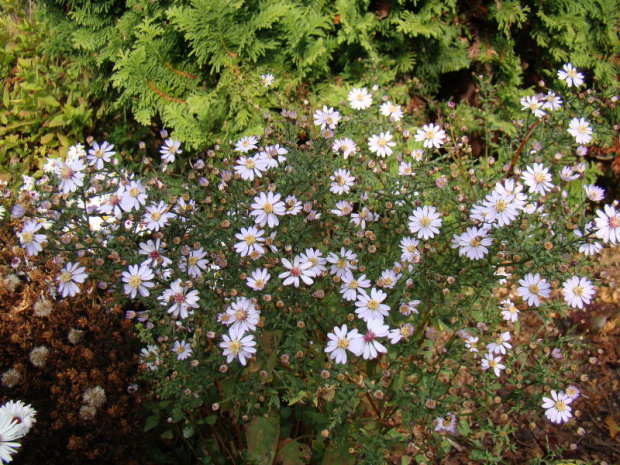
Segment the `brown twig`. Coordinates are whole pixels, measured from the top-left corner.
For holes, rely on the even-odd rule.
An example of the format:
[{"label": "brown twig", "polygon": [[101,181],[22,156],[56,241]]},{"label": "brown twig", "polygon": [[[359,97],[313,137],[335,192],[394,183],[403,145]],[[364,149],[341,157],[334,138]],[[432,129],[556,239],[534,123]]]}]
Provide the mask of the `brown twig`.
[{"label": "brown twig", "polygon": [[157,88],[155,84],[152,81],[148,80],[147,81],[151,90],[163,98],[167,100],[172,101],[178,103],[185,103],[185,101],[184,100],[173,97],[170,96],[165,93]]},{"label": "brown twig", "polygon": [[539,119],[530,129],[524,138],[516,152],[506,175],[506,179],[511,176],[516,165],[518,161],[520,155],[525,146],[525,145],[536,129],[541,123],[543,119]]}]

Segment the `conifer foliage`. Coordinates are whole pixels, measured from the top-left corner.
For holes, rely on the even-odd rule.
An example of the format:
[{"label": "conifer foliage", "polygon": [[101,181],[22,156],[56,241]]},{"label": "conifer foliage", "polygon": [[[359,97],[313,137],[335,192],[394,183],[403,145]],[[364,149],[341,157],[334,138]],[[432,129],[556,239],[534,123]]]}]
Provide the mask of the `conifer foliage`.
[{"label": "conifer foliage", "polygon": [[[563,0],[527,1],[388,0],[376,3],[365,0],[166,0],[162,1],[126,0],[52,0],[42,5],[58,24],[57,38],[49,47],[66,52],[67,42],[76,59],[98,69],[105,95],[122,107],[131,109],[139,123],[150,124],[155,120],[174,132],[174,136],[190,146],[203,147],[223,136],[228,138],[261,130],[260,109],[278,108],[282,105],[264,85],[259,74],[270,73],[276,77],[275,85],[290,97],[303,84],[316,89],[334,74],[349,82],[370,84],[414,76],[420,79],[423,93],[436,93],[445,74],[463,69],[488,74],[512,88],[542,78],[538,71],[570,61],[602,81],[612,83],[618,71],[612,60],[617,48],[617,12],[614,0],[586,0],[578,3]],[[359,64],[372,63],[370,69]],[[523,69],[532,74],[524,78]]]}]

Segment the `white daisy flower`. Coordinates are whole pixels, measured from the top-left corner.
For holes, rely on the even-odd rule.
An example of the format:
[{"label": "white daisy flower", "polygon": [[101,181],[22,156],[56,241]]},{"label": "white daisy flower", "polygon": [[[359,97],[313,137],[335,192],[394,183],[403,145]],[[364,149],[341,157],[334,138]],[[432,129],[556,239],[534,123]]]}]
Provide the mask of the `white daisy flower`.
[{"label": "white daisy flower", "polygon": [[111,158],[116,152],[113,151],[114,145],[105,141],[100,145],[96,142],[93,143],[93,148],[89,149],[87,157],[86,157],[90,166],[95,166],[95,169],[100,170],[104,167],[104,162],[108,164],[111,160]]},{"label": "white daisy flower", "polygon": [[234,171],[244,180],[252,181],[257,177],[261,178],[263,173],[269,168],[269,160],[270,159],[256,155],[254,156],[243,156],[238,159],[234,167]]},{"label": "white daisy flower", "polygon": [[584,185],[584,189],[589,200],[594,202],[598,202],[602,201],[605,197],[605,190],[602,188],[595,185]]},{"label": "white daisy flower", "polygon": [[201,247],[199,249],[190,251],[188,255],[181,258],[179,265],[180,270],[188,273],[189,276],[193,278],[197,278],[201,276],[203,270],[208,266],[208,260],[204,258],[207,256],[207,252]]},{"label": "white daisy flower", "polygon": [[589,123],[583,118],[573,118],[569,124],[569,128],[567,131],[576,139],[576,143],[581,144],[587,144],[591,143],[593,131]]},{"label": "white daisy flower", "polygon": [[157,232],[169,223],[167,222],[175,217],[175,214],[169,211],[169,206],[162,201],[157,204],[153,203],[147,207],[143,218],[143,222],[146,223],[146,228],[151,231]]},{"label": "white daisy flower", "polygon": [[418,248],[419,242],[417,239],[410,237],[406,237],[401,240],[399,245],[401,249],[401,261],[404,262],[413,263],[417,262],[420,256],[420,252]]},{"label": "white daisy flower", "polygon": [[366,223],[369,222],[376,221],[377,217],[375,214],[370,211],[367,207],[363,207],[359,213],[352,213],[350,222],[351,222],[362,229],[366,229]]},{"label": "white daisy flower", "polygon": [[219,347],[223,349],[223,356],[227,356],[227,363],[230,363],[233,359],[237,358],[240,364],[244,366],[248,363],[246,362],[257,352],[255,347],[256,343],[253,339],[253,335],[244,336],[244,332],[238,328],[231,328],[228,335],[223,335],[223,342],[219,344]]},{"label": "white daisy flower", "polygon": [[563,294],[565,300],[570,307],[583,309],[585,305],[589,305],[596,291],[595,291],[594,287],[590,281],[583,277],[581,278],[574,276],[563,283]]},{"label": "white daisy flower", "polygon": [[255,330],[260,319],[260,312],[256,307],[252,301],[244,297],[240,297],[226,309],[226,313],[229,315],[232,328],[238,328],[244,332],[254,331]]},{"label": "white daisy flower", "polygon": [[275,168],[281,163],[285,162],[287,158],[285,155],[288,154],[288,150],[278,144],[265,147],[259,154],[267,163],[269,168]]},{"label": "white daisy flower", "polygon": [[347,350],[350,350],[351,341],[364,337],[359,334],[357,329],[354,329],[348,332],[347,325],[343,325],[339,328],[334,326],[334,332],[327,334],[328,341],[325,350],[325,352],[330,354],[330,358],[338,364],[347,364]]},{"label": "white daisy flower", "polygon": [[356,314],[366,322],[373,320],[378,320],[382,322],[389,313],[390,307],[386,304],[381,303],[387,298],[387,294],[383,291],[372,288],[369,295],[365,290],[360,290],[356,304]]},{"label": "white daisy flower", "polygon": [[142,297],[146,297],[150,294],[148,289],[156,285],[151,281],[154,279],[154,275],[151,269],[147,266],[143,264],[138,265],[130,265],[127,271],[122,272],[122,282],[125,283],[124,288],[124,293],[135,299],[139,292]]},{"label": "white daisy flower", "polygon": [[138,210],[141,206],[145,205],[147,197],[146,188],[140,181],[130,181],[128,185],[124,187],[120,204],[121,209],[126,212],[130,212],[134,209]]},{"label": "white daisy flower", "polygon": [[337,202],[334,209],[330,210],[331,213],[337,216],[348,216],[353,211],[353,207],[351,203],[347,201],[343,200]]},{"label": "white daisy flower", "polygon": [[401,176],[414,176],[415,172],[413,171],[413,167],[411,162],[407,162],[403,161],[401,163],[400,161],[398,173]]},{"label": "white daisy flower", "polygon": [[356,279],[352,273],[349,274],[345,274],[342,278],[343,283],[341,286],[340,292],[345,300],[350,301],[356,301],[361,292],[365,289],[369,288],[371,284],[370,280],[366,278],[365,273]]},{"label": "white daisy flower", "polygon": [[166,163],[170,163],[174,162],[177,154],[181,154],[183,150],[180,150],[180,146],[181,142],[175,139],[165,139],[164,144],[160,149],[161,159]]},{"label": "white daisy flower", "polygon": [[357,255],[343,247],[340,251],[340,254],[330,253],[327,258],[327,262],[331,263],[330,273],[337,276],[342,279],[346,275],[348,276],[352,274],[352,270],[357,270]]},{"label": "white daisy flower", "polygon": [[326,264],[327,262],[326,258],[322,256],[322,252],[318,249],[308,248],[300,256],[301,261],[310,263],[311,265],[307,270],[307,274],[317,277],[322,275],[327,272]]},{"label": "white daisy flower", "polygon": [[159,362],[159,348],[155,345],[147,345],[147,347],[141,349],[140,356],[140,362],[145,364],[146,368],[150,371],[158,370],[157,369]]},{"label": "white daisy flower", "polygon": [[82,284],[88,276],[85,272],[85,267],[81,267],[78,263],[67,263],[64,269],[56,279],[58,282],[58,291],[62,296],[63,298],[68,297],[72,297],[80,292],[78,284]]},{"label": "white daisy flower", "polygon": [[262,192],[257,196],[253,198],[254,202],[251,206],[252,212],[251,210],[250,215],[255,217],[256,224],[262,227],[268,226],[272,228],[279,224],[278,216],[282,216],[286,214],[286,208],[284,202],[281,201],[281,195],[270,191],[266,193]]},{"label": "white daisy flower", "polygon": [[384,157],[391,155],[393,152],[392,147],[396,146],[396,142],[393,141],[393,137],[389,131],[383,132],[378,135],[372,135],[368,140],[369,150],[377,155],[377,156]]},{"label": "white daisy flower", "polygon": [[499,377],[501,376],[501,372],[507,367],[502,363],[502,358],[498,356],[499,357],[494,357],[492,353],[487,353],[481,361],[481,368],[484,370],[492,369],[496,376]]},{"label": "white daisy flower", "polygon": [[389,327],[383,324],[381,320],[370,320],[366,322],[367,327],[367,331],[363,336],[352,340],[349,346],[349,350],[357,356],[362,356],[366,360],[374,359],[378,357],[379,353],[386,353],[387,349],[380,343],[376,339],[380,337],[386,337],[389,333]]},{"label": "white daisy flower", "polygon": [[352,176],[350,171],[345,169],[337,169],[334,173],[330,178],[332,182],[330,186],[330,192],[334,193],[338,195],[346,194],[350,192],[351,188],[355,183],[355,177]]},{"label": "white daisy flower", "polygon": [[478,352],[478,350],[477,345],[479,341],[479,337],[472,336],[468,336],[465,340],[465,345],[467,349],[471,352]]},{"label": "white daisy flower", "polygon": [[142,264],[153,267],[161,266],[166,268],[173,261],[163,255],[166,251],[160,238],[154,240],[150,240],[139,244],[139,254],[148,256]]},{"label": "white daisy flower", "polygon": [[545,279],[541,278],[539,273],[534,274],[528,273],[523,279],[519,280],[520,287],[518,287],[517,294],[521,297],[528,303],[528,306],[534,306],[538,307],[540,304],[540,297],[548,298],[550,295],[550,284]]},{"label": "white daisy flower", "polygon": [[264,86],[267,87],[271,86],[274,82],[275,81],[275,77],[271,74],[261,74],[261,81]]},{"label": "white daisy flower", "polygon": [[[6,417],[17,422],[18,428],[18,438],[25,436],[36,422],[36,410],[31,407],[31,405],[27,405],[23,402],[10,400],[0,407],[0,417]],[[3,437],[2,441],[4,441]]]},{"label": "white daisy flower", "polygon": [[580,397],[581,392],[580,391],[576,386],[571,385],[566,388],[565,393],[570,399],[574,401],[575,400]]},{"label": "white daisy flower", "polygon": [[332,149],[336,154],[342,152],[344,158],[347,159],[351,155],[355,153],[357,149],[357,145],[352,139],[348,138],[342,138],[334,141]]},{"label": "white daisy flower", "polygon": [[485,227],[469,227],[462,235],[455,234],[452,240],[452,248],[459,248],[459,256],[465,256],[472,260],[478,260],[483,258],[488,252],[488,248],[492,243],[492,238],[488,237],[489,230]]},{"label": "white daisy flower", "polygon": [[22,229],[18,234],[21,244],[25,249],[28,256],[35,256],[42,251],[42,246],[47,240],[47,235],[36,233],[43,227],[43,223],[31,219],[24,223]]},{"label": "white daisy flower", "polygon": [[248,136],[242,138],[238,140],[235,146],[234,150],[242,153],[246,153],[257,148],[258,140],[256,136]]},{"label": "white daisy flower", "polygon": [[251,227],[247,228],[241,228],[241,231],[234,236],[241,241],[237,243],[234,246],[235,251],[240,254],[241,257],[249,256],[258,258],[266,252],[262,244],[265,240],[264,236],[264,231],[260,230],[255,227]]},{"label": "white daisy flower", "polygon": [[83,186],[83,179],[85,175],[83,172],[87,167],[81,159],[76,159],[72,161],[68,160],[59,164],[59,168],[57,174],[60,180],[59,189],[65,194],[75,192],[78,188]]},{"label": "white daisy flower", "polygon": [[443,145],[446,137],[446,134],[444,130],[442,130],[440,126],[433,123],[429,123],[431,124],[423,125],[423,129],[418,129],[414,139],[417,141],[423,141],[424,148],[433,148],[431,147],[439,148]]},{"label": "white daisy flower", "polygon": [[410,301],[402,302],[399,307],[399,312],[404,316],[409,316],[413,313],[418,314],[419,312],[417,308],[417,306],[421,303],[420,300],[414,300]]},{"label": "white daisy flower", "polygon": [[570,87],[574,86],[579,88],[584,82],[584,75],[577,70],[577,69],[573,67],[572,63],[568,63],[563,65],[563,69],[558,71],[558,78],[563,81],[565,81],[567,86]]},{"label": "white daisy flower", "polygon": [[[590,222],[585,225],[584,232],[588,236],[582,244],[580,244],[579,252],[585,254],[586,256],[590,256],[598,254],[603,248],[603,244],[594,240],[594,238],[590,236],[594,223]],[[575,230],[574,233],[576,237],[580,238],[584,238],[584,233],[578,230]]]},{"label": "white daisy flower", "polygon": [[433,206],[426,206],[422,207],[418,207],[409,218],[409,229],[411,233],[417,233],[419,239],[426,240],[433,237],[437,234],[439,234],[439,227],[441,227],[442,221],[441,216]]},{"label": "white daisy flower", "polygon": [[529,188],[529,193],[539,193],[543,195],[554,187],[554,185],[551,181],[552,177],[547,168],[542,164],[536,163],[532,166],[528,166],[522,176],[523,181]]},{"label": "white daisy flower", "polygon": [[510,332],[506,331],[497,336],[494,342],[487,345],[487,349],[490,354],[506,354],[507,350],[512,348],[512,345],[507,341],[511,341],[511,336]]},{"label": "white daisy flower", "polygon": [[266,268],[263,268],[252,271],[251,276],[246,278],[246,284],[252,289],[256,291],[262,291],[267,283],[271,277],[267,269]]},{"label": "white daisy flower", "polygon": [[562,392],[557,392],[553,389],[551,392],[551,398],[543,397],[543,403],[542,407],[546,410],[545,415],[551,422],[559,424],[569,421],[572,416],[571,409],[569,405],[572,401],[572,399]]},{"label": "white daisy flower", "polygon": [[415,328],[411,323],[406,323],[399,328],[391,330],[387,337],[392,344],[396,344],[404,338],[406,340],[415,333]]},{"label": "white daisy flower", "polygon": [[551,111],[555,111],[561,108],[563,103],[562,99],[553,92],[549,91],[547,95],[544,98],[543,109]]},{"label": "white daisy flower", "polygon": [[502,309],[500,313],[503,319],[510,322],[516,322],[519,318],[519,310],[510,299],[506,299],[501,302],[501,309]]},{"label": "white daisy flower", "polygon": [[617,244],[620,239],[620,212],[616,211],[615,207],[611,205],[605,205],[603,210],[597,210],[597,216],[595,219],[595,235],[606,243]]},{"label": "white daisy flower", "polygon": [[171,284],[169,289],[165,290],[158,298],[163,306],[167,306],[172,303],[172,305],[167,309],[167,313],[171,314],[174,319],[178,318],[182,319],[186,318],[193,313],[193,309],[198,308],[199,294],[198,290],[190,290],[183,286],[183,281],[178,279]]},{"label": "white daisy flower", "polygon": [[12,462],[12,455],[16,454],[18,448],[22,445],[14,440],[21,438],[21,430],[20,426],[15,419],[7,415],[0,415],[0,460],[4,463]]},{"label": "white daisy flower", "polygon": [[539,118],[543,117],[547,113],[542,109],[543,105],[542,102],[540,102],[536,96],[528,96],[522,98],[520,102],[522,106],[522,110],[531,110],[534,115]]},{"label": "white daisy flower", "polygon": [[176,340],[171,351],[177,354],[177,360],[184,360],[191,356],[192,350],[190,344],[184,340],[180,341]]},{"label": "white daisy flower", "polygon": [[363,110],[369,108],[372,104],[372,95],[368,93],[366,87],[362,88],[354,88],[349,92],[348,96],[348,100],[352,108],[356,110]]},{"label": "white daisy flower", "polygon": [[387,101],[380,106],[380,111],[383,116],[389,117],[391,121],[395,121],[396,122],[401,120],[403,116],[403,112],[401,106],[395,104],[390,101]]},{"label": "white daisy flower", "polygon": [[299,287],[301,279],[306,285],[312,285],[314,276],[310,274],[308,270],[312,267],[311,263],[307,261],[303,262],[301,256],[295,256],[292,262],[285,258],[281,258],[282,265],[288,270],[279,274],[278,277],[284,280],[282,285],[288,285],[292,284],[296,287]]},{"label": "white daisy flower", "polygon": [[341,117],[339,111],[334,111],[333,107],[328,108],[324,105],[322,110],[316,110],[314,114],[314,124],[321,127],[322,131],[327,128],[331,129],[335,129],[339,122]]}]

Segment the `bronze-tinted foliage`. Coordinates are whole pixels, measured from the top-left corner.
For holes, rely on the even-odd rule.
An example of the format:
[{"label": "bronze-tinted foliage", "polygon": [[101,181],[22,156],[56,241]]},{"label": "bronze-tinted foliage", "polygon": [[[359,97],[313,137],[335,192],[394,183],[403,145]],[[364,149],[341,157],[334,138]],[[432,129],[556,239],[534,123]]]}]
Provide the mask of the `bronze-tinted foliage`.
[{"label": "bronze-tinted foliage", "polygon": [[[0,351],[0,370],[2,374],[13,367],[21,373],[21,381],[13,387],[2,386],[0,401],[21,400],[32,405],[37,410],[37,422],[23,441],[17,457],[18,463],[35,464],[133,463],[142,434],[141,400],[139,395],[128,393],[128,386],[135,382],[137,371],[136,355],[139,349],[120,308],[111,297],[100,292],[88,281],[80,294],[72,298],[55,300],[49,297],[49,290],[60,267],[51,260],[33,269],[25,268],[23,255],[20,265],[13,269],[10,265],[15,256],[11,250],[18,244],[13,231],[5,225],[0,225],[0,288],[0,338],[3,342]],[[106,401],[91,421],[80,418],[84,390],[101,386],[106,392]],[[32,348],[45,345],[50,351],[45,366],[38,368],[31,363],[29,356]],[[42,296],[47,296],[53,304],[53,310],[47,317],[35,316],[34,303]],[[69,342],[68,335],[73,328],[84,332],[80,341],[76,343]],[[16,287],[7,283],[6,277],[12,274],[20,279]]]}]

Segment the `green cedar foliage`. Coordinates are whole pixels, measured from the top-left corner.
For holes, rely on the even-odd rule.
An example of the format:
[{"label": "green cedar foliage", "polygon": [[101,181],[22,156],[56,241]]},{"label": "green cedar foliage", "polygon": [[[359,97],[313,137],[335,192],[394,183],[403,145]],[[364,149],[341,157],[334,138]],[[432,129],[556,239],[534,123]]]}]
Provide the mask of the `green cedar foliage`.
[{"label": "green cedar foliage", "polygon": [[[173,131],[173,136],[198,149],[223,138],[235,138],[241,134],[258,133],[262,129],[261,110],[278,110],[284,99],[299,100],[301,90],[329,89],[334,77],[348,85],[406,81],[416,77],[421,86],[416,91],[427,95],[442,91],[442,83],[456,70],[490,75],[509,90],[525,83],[529,86],[545,76],[542,69],[555,69],[570,61],[604,83],[613,83],[617,74],[617,2],[613,0],[587,0],[580,2],[561,0],[525,1],[449,0],[389,0],[378,2],[367,0],[103,0],[50,0],[42,4],[48,15],[53,16],[58,30],[49,44],[50,51],[66,52],[68,43],[76,60],[100,70],[93,86],[120,108],[130,108],[137,120],[146,126],[155,122]],[[261,83],[260,73],[274,73],[280,93],[268,92]]]}]

